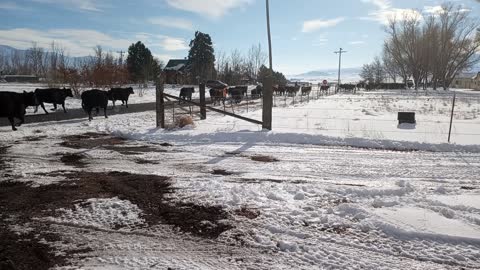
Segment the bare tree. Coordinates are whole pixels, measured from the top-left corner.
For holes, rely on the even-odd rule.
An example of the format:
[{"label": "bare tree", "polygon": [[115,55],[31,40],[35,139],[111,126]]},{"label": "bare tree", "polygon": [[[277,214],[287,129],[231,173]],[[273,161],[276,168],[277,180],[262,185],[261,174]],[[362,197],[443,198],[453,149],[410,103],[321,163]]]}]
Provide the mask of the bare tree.
[{"label": "bare tree", "polygon": [[480,43],[475,35],[476,30],[478,26],[478,22],[473,21],[468,17],[468,13],[462,11],[460,6],[455,7],[449,4],[442,5],[443,10],[438,17],[439,41],[439,47],[437,56],[438,62],[438,71],[436,75],[438,79],[440,79],[444,89],[447,89],[457,74],[463,70],[470,68],[480,60],[480,58],[477,52],[480,47]]}]

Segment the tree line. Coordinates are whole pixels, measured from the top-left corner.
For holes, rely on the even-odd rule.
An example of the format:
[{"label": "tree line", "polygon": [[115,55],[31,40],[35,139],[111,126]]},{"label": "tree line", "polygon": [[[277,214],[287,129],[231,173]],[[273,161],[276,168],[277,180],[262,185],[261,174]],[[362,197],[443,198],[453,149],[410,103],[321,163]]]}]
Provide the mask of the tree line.
[{"label": "tree line", "polygon": [[471,18],[468,12],[460,6],[447,3],[442,5],[442,10],[436,13],[425,16],[409,13],[399,18],[391,18],[386,28],[387,38],[384,43],[381,56],[377,56],[372,63],[363,66],[360,76],[369,84],[379,84],[388,79],[396,83],[399,78],[404,84],[411,79],[416,89],[430,87],[434,88],[443,87],[446,91],[457,75],[474,67],[480,60],[480,26],[478,20]]},{"label": "tree line", "polygon": [[[60,85],[69,85],[78,95],[81,87],[88,87],[105,88],[124,85],[128,83],[135,83],[144,84],[157,78],[162,74],[164,63],[154,57],[151,52],[142,42],[138,41],[129,47],[127,56],[125,60],[122,55],[118,56],[109,51],[105,51],[100,45],[92,49],[93,54],[87,57],[69,57],[65,48],[52,41],[50,48],[43,48],[34,43],[25,51],[16,50],[10,54],[0,54],[0,74],[19,75],[36,75],[44,80],[51,86]],[[220,80],[230,85],[237,85],[246,82],[264,82],[269,70],[264,66],[267,57],[260,44],[252,46],[245,55],[237,49],[231,51],[229,55],[222,51],[215,52],[210,35],[197,31],[190,43],[190,49],[188,55],[188,78],[187,83],[196,84],[200,80],[204,81],[213,79]],[[273,72],[274,84],[286,84],[286,77],[281,72]]]}]

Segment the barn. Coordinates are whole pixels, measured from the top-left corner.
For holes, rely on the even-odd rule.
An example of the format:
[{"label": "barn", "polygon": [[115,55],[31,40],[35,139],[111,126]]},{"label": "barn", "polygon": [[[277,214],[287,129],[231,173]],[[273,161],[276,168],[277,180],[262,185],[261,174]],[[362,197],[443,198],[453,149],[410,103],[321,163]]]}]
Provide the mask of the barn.
[{"label": "barn", "polygon": [[166,79],[165,83],[168,84],[184,84],[188,82],[189,76],[189,64],[187,59],[171,59],[173,60],[169,60],[169,61],[164,69]]}]

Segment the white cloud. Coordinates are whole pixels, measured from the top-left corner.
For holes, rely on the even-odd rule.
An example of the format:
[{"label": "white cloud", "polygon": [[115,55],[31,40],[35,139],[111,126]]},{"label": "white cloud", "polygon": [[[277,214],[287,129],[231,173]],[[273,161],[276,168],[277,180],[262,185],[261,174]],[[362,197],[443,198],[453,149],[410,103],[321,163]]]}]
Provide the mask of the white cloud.
[{"label": "white cloud", "polygon": [[179,18],[167,17],[154,17],[156,18],[152,18],[148,19],[148,22],[155,25],[158,25],[166,27],[175,28],[186,30],[192,30],[193,28],[193,24],[191,21]]},{"label": "white cloud", "polygon": [[162,36],[162,40],[160,42],[160,46],[164,49],[168,51],[176,51],[185,50],[189,49],[184,39],[171,37],[166,36]]},{"label": "white cloud", "polygon": [[40,3],[48,4],[61,5],[69,9],[87,11],[94,11],[96,12],[103,11],[99,8],[98,3],[100,1],[88,0],[32,0],[32,1]]},{"label": "white cloud", "polygon": [[328,20],[319,20],[321,19],[305,21],[303,24],[302,32],[306,33],[313,32],[320,29],[334,26],[345,20],[344,16]]},{"label": "white cloud", "polygon": [[16,28],[18,29],[0,30],[0,44],[11,46],[20,49],[26,49],[32,46],[32,42],[36,42],[38,46],[46,48],[50,47],[51,43],[54,41],[64,47],[71,56],[84,56],[91,55],[95,46],[99,45],[108,50],[124,49],[128,47],[132,42],[128,40],[115,38],[103,33],[94,30],[80,29],[54,29],[45,31],[41,31],[25,28]]},{"label": "white cloud", "polygon": [[214,19],[222,17],[226,14],[231,10],[236,8],[240,8],[244,7],[253,2],[253,0],[190,0],[166,0],[167,4],[174,8],[195,13],[208,17],[210,17]]},{"label": "white cloud", "polygon": [[132,37],[136,40],[140,40],[148,47],[156,47],[160,48],[165,51],[177,51],[188,50],[189,48],[186,40],[182,38],[172,37],[172,36],[152,34],[144,32],[117,32],[124,36]]},{"label": "white cloud", "polygon": [[376,6],[379,9],[383,10],[391,8],[391,2],[388,0],[362,0],[362,2],[372,4]]},{"label": "white cloud", "polygon": [[394,8],[389,0],[362,0],[362,2],[374,5],[377,9],[373,11],[369,12],[367,17],[361,17],[360,19],[377,21],[382,24],[388,24],[390,20],[394,18],[398,20],[401,20],[415,18],[421,18],[421,13],[413,9],[406,9]]},{"label": "white cloud", "polygon": [[431,14],[441,14],[445,12],[445,10],[441,7],[443,6],[425,6],[423,11],[426,13]]}]

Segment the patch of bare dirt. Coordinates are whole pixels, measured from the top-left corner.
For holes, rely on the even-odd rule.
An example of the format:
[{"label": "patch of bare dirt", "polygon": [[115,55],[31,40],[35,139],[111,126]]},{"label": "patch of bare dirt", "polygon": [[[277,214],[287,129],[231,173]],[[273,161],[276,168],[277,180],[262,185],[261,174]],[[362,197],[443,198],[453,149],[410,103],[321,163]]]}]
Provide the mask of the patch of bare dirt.
[{"label": "patch of bare dirt", "polygon": [[214,169],[212,172],[213,175],[220,175],[227,176],[235,174],[233,172],[229,172],[225,170],[221,169]]},{"label": "patch of bare dirt", "polygon": [[23,138],[23,141],[31,142],[35,142],[40,141],[47,138],[49,136],[27,136]]},{"label": "patch of bare dirt", "polygon": [[140,158],[136,158],[138,159],[135,159],[135,163],[140,164],[145,164],[156,165],[160,163],[157,161],[152,160],[148,160]]},{"label": "patch of bare dirt", "polygon": [[145,153],[157,152],[167,152],[166,150],[154,148],[155,147],[145,146],[137,146],[117,145],[108,145],[101,147],[108,150],[110,150],[115,151],[121,154],[126,155],[137,155]]},{"label": "patch of bare dirt", "polygon": [[158,145],[161,145],[159,146],[168,147],[172,147],[173,145],[169,143],[162,143]]},{"label": "patch of bare dirt", "polygon": [[6,160],[6,156],[9,146],[6,146],[0,145],[0,175],[4,174],[8,166],[7,167]]},{"label": "patch of bare dirt", "polygon": [[63,153],[65,154],[60,154],[62,155],[60,159],[62,163],[63,163],[66,165],[75,167],[79,168],[83,168],[88,164],[83,160],[87,157],[83,154],[77,153]]},{"label": "patch of bare dirt", "polygon": [[254,209],[244,206],[239,209],[235,210],[234,212],[236,215],[245,217],[249,219],[255,219],[260,215],[260,211],[258,209]]},{"label": "patch of bare dirt", "polygon": [[6,216],[0,216],[0,237],[1,241],[0,252],[0,269],[5,270],[30,269],[46,270],[56,266],[64,266],[68,264],[65,255],[56,254],[55,250],[51,248],[48,244],[40,239],[43,239],[49,242],[55,242],[60,240],[58,236],[46,232],[46,230],[38,228],[37,230],[25,233],[26,234],[18,234],[9,230],[9,225],[6,221],[8,217]]},{"label": "patch of bare dirt", "polygon": [[[49,228],[35,218],[61,215],[59,208],[73,209],[76,203],[92,198],[108,198],[117,197],[123,200],[127,200],[137,205],[144,213],[143,217],[147,223],[141,226],[150,226],[160,223],[172,225],[187,233],[206,238],[216,238],[223,232],[233,227],[220,221],[229,217],[222,207],[214,206],[197,205],[192,203],[185,203],[173,202],[165,197],[174,191],[169,178],[164,176],[132,174],[123,172],[60,172],[42,174],[54,177],[63,177],[68,180],[54,184],[35,187],[26,182],[0,181],[0,237],[2,245],[0,245],[0,269],[48,269],[56,265],[63,266],[67,264],[67,257],[72,254],[84,254],[90,250],[71,250],[66,253],[59,253],[44,241],[51,243],[62,240],[58,235],[48,233]],[[33,231],[20,235],[16,234],[8,228],[13,225],[22,225],[27,224]]]},{"label": "patch of bare dirt", "polygon": [[268,163],[281,161],[276,158],[270,156],[260,155],[254,155],[256,156],[251,156],[250,159],[254,161]]},{"label": "patch of bare dirt", "polygon": [[147,225],[153,225],[159,223],[169,224],[178,227],[183,231],[199,236],[209,238],[216,238],[224,231],[230,229],[229,225],[220,224],[220,220],[228,218],[228,214],[221,207],[196,205],[189,203],[173,203],[164,196],[173,192],[169,178],[155,175],[144,175],[121,172],[110,172],[98,173],[81,171],[83,172],[59,172],[48,174],[54,177],[63,176],[69,180],[54,185],[38,187],[46,197],[36,203],[45,205],[44,214],[51,216],[57,214],[48,209],[72,208],[75,201],[84,200],[91,198],[106,198],[117,197],[123,200],[127,200],[137,205],[144,212]]},{"label": "patch of bare dirt", "polygon": [[106,134],[98,133],[84,133],[86,134],[67,136],[63,137],[64,142],[60,143],[61,146],[76,149],[88,149],[101,148],[117,152],[124,155],[137,155],[145,153],[156,152],[168,152],[162,149],[158,149],[154,147],[145,145],[138,146],[132,145],[127,145],[127,140]]},{"label": "patch of bare dirt", "polygon": [[97,133],[84,133],[86,134],[66,136],[62,138],[65,140],[59,144],[64,147],[76,149],[91,149],[99,147],[106,147],[116,145],[120,145],[125,143],[125,140],[121,138],[111,136],[107,134]]}]

